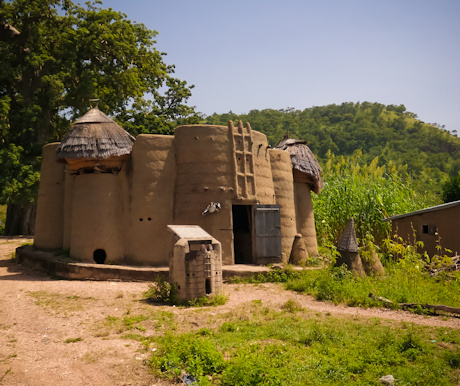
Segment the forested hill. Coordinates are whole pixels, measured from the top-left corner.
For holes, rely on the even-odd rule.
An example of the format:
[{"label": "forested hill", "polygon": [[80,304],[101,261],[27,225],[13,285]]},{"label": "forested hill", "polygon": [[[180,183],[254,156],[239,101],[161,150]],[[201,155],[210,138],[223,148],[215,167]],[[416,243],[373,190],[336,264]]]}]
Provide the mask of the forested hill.
[{"label": "forested hill", "polygon": [[380,164],[387,164],[390,160],[399,164],[407,164],[410,172],[420,180],[433,184],[440,184],[450,173],[457,173],[460,168],[460,138],[443,129],[418,120],[416,114],[407,111],[403,105],[398,106],[367,102],[335,104],[308,108],[302,111],[293,109],[279,110],[268,109],[260,110],[251,110],[248,114],[236,115],[231,112],[224,114],[216,114],[206,117],[206,123],[213,124],[227,125],[228,120],[249,122],[253,130],[261,131],[266,134],[272,147],[282,139],[288,128],[290,137],[306,140],[309,146],[320,160],[324,160],[329,149],[334,155],[350,155],[358,149],[362,149],[363,162],[368,162],[378,156]]}]

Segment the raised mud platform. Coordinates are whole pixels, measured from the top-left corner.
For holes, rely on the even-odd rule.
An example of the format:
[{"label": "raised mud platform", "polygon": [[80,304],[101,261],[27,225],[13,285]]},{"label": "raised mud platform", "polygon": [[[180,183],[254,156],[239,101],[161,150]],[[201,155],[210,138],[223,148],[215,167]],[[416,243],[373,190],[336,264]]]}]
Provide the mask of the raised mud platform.
[{"label": "raised mud platform", "polygon": [[[33,268],[43,271],[60,278],[76,280],[97,280],[106,281],[110,280],[125,281],[153,281],[159,276],[167,279],[169,276],[169,267],[154,267],[99,264],[93,264],[77,262],[64,255],[57,255],[52,252],[37,250],[32,246],[29,245],[16,248],[16,254],[19,264],[24,264]],[[273,269],[265,266],[247,265],[224,265],[222,268],[222,277],[226,279],[237,276],[240,277],[247,277],[261,273],[265,274]]]}]

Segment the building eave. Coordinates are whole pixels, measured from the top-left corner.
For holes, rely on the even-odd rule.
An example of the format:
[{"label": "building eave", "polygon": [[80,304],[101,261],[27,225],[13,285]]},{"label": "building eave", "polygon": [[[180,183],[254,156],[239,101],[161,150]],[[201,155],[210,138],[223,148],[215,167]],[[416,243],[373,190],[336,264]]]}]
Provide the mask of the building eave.
[{"label": "building eave", "polygon": [[382,220],[385,222],[399,219],[412,216],[445,209],[459,205],[460,205],[460,200],[456,201],[455,201],[444,204],[439,205],[423,209],[412,212],[399,215],[392,216]]}]

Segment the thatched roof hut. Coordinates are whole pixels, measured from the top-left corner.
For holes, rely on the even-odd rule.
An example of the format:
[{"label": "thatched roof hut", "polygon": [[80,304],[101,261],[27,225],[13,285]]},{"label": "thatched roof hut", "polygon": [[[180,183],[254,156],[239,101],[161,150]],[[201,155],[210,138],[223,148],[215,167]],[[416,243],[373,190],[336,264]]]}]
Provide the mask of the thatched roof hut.
[{"label": "thatched roof hut", "polygon": [[81,159],[90,160],[100,160],[129,155],[132,149],[134,138],[119,125],[96,107],[91,109],[77,121],[73,123],[70,129],[66,134],[56,151],[56,159],[60,161]]},{"label": "thatched roof hut", "polygon": [[299,177],[296,179],[303,179],[311,185],[313,191],[318,195],[323,187],[323,183],[321,177],[322,170],[316,158],[307,145],[305,141],[286,137],[276,145],[276,149],[286,150],[290,154],[292,167],[294,174],[294,178]]}]

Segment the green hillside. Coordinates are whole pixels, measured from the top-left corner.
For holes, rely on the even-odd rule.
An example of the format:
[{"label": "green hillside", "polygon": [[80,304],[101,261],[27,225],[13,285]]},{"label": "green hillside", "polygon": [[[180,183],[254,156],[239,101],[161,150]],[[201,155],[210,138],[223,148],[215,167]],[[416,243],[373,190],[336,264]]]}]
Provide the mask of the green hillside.
[{"label": "green hillside", "polygon": [[335,104],[308,108],[302,111],[293,109],[272,110],[274,109],[252,110],[247,114],[237,115],[231,112],[224,114],[216,114],[206,117],[206,123],[226,125],[228,120],[249,122],[254,130],[260,131],[266,134],[271,145],[274,146],[285,134],[288,129],[291,137],[306,140],[311,149],[323,164],[329,150],[336,155],[351,155],[358,149],[362,150],[362,161],[368,163],[378,156],[380,165],[387,164],[390,160],[397,164],[408,165],[408,170],[418,181],[423,188],[437,193],[441,192],[441,185],[447,178],[449,174],[456,174],[460,169],[460,139],[448,131],[425,123],[417,119],[416,114],[407,111],[403,105],[399,106],[368,102],[358,103],[347,102],[340,105]]}]

